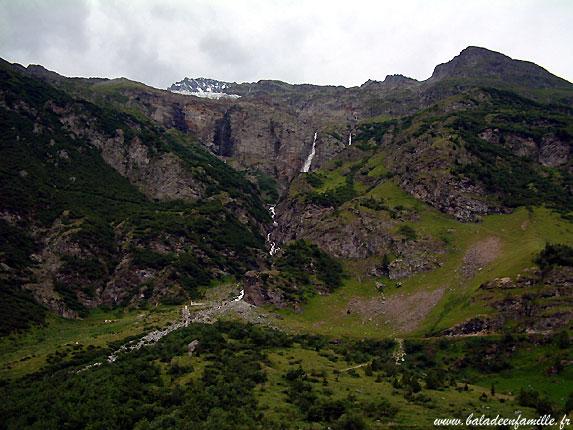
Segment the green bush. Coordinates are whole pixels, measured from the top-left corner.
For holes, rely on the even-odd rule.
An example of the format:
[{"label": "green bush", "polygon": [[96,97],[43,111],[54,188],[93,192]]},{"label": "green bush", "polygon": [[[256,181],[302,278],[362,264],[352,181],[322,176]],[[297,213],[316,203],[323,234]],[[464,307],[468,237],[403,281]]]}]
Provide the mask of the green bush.
[{"label": "green bush", "polygon": [[535,263],[539,265],[542,270],[546,272],[553,267],[558,266],[573,266],[573,247],[562,244],[552,244],[546,243],[545,247],[534,260]]},{"label": "green bush", "polygon": [[[275,262],[276,266],[282,275],[304,285],[309,285],[313,275],[322,282],[324,288],[328,291],[332,291],[341,286],[345,273],[341,264],[314,244],[301,239],[291,243],[284,247],[280,256]],[[296,297],[301,300],[303,291]]]},{"label": "green bush", "polygon": [[305,175],[305,179],[309,185],[310,185],[314,188],[320,188],[324,183],[324,178],[319,174],[314,172],[310,172]]}]

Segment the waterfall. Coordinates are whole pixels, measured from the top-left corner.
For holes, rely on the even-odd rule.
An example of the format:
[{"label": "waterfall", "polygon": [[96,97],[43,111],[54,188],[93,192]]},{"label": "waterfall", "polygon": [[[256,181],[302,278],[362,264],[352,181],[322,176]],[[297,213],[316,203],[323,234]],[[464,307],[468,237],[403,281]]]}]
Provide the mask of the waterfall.
[{"label": "waterfall", "polygon": [[275,220],[276,213],[275,209],[275,205],[271,205],[269,208],[269,211],[272,217],[273,222],[273,226],[276,227],[278,226],[278,224]]},{"label": "waterfall", "polygon": [[[273,257],[280,249],[276,244],[271,238],[271,233],[270,231],[267,235],[267,241],[270,245],[270,249],[269,254]],[[273,227],[277,227],[279,225],[278,224],[275,219],[276,214],[274,205],[270,205],[272,206],[269,206],[269,211],[272,217],[273,223]]]},{"label": "waterfall", "polygon": [[352,136],[351,132],[349,133],[348,146],[351,146],[352,142]]},{"label": "waterfall", "polygon": [[315,132],[312,146],[311,151],[306,160],[301,171],[302,172],[309,172],[313,157],[315,156],[315,149],[317,136],[317,132]]},{"label": "waterfall", "polygon": [[242,300],[244,296],[244,289],[240,291],[240,293],[233,301],[237,302],[238,301]]}]

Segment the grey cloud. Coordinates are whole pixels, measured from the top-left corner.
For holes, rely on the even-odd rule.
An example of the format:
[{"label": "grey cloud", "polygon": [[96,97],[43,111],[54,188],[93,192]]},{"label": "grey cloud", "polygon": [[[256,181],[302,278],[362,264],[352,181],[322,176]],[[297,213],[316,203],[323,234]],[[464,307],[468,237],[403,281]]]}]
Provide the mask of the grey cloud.
[{"label": "grey cloud", "polygon": [[127,77],[163,88],[186,76],[206,76],[229,81],[254,81],[260,79],[278,79],[296,83],[359,85],[367,79],[384,79],[386,74],[401,73],[419,79],[427,79],[436,64],[450,60],[468,45],[476,45],[499,51],[515,58],[533,61],[567,79],[572,79],[573,61],[567,54],[573,41],[573,31],[567,19],[573,12],[573,2],[550,0],[508,1],[460,0],[406,0],[396,1],[343,0],[54,0],[0,0],[0,55],[10,61],[39,63],[65,75]]},{"label": "grey cloud", "polygon": [[201,39],[199,45],[200,51],[208,57],[212,61],[219,64],[229,64],[236,65],[247,64],[251,62],[251,54],[241,44],[238,40],[215,33],[209,33]]},{"label": "grey cloud", "polygon": [[27,0],[23,1],[5,0],[0,0],[0,45],[10,50],[23,52],[31,56],[42,56],[43,52],[55,46],[69,50],[79,51],[86,50],[89,43],[86,32],[86,20],[89,15],[89,8],[84,0],[60,0],[56,1],[42,0]]}]

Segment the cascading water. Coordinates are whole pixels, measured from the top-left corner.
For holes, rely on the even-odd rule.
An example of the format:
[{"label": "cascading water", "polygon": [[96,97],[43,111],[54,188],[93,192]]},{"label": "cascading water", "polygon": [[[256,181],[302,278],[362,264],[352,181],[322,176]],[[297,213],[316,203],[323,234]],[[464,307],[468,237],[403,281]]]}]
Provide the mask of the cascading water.
[{"label": "cascading water", "polygon": [[317,132],[315,132],[312,146],[311,151],[306,160],[302,168],[301,172],[305,173],[309,172],[313,157],[314,157],[316,152],[315,149],[317,136]]},{"label": "cascading water", "polygon": [[[269,254],[273,257],[280,249],[276,244],[271,238],[271,233],[270,231],[267,235],[267,241],[270,245],[270,249]],[[273,227],[277,227],[279,225],[278,224],[275,220],[276,213],[275,211],[275,207],[276,206],[273,205],[269,206],[269,211],[272,217],[273,223]]]},{"label": "cascading water", "polygon": [[278,224],[275,220],[276,213],[275,209],[275,205],[271,205],[269,208],[269,211],[272,217],[273,221],[273,225],[274,227],[278,226]]},{"label": "cascading water", "polygon": [[352,136],[351,132],[349,133],[348,146],[351,146],[352,142]]}]

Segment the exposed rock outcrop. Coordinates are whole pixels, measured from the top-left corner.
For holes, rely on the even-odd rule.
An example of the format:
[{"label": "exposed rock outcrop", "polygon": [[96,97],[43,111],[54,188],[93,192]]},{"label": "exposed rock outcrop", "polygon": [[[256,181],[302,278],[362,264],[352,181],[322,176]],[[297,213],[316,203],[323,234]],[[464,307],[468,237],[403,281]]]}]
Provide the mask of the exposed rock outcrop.
[{"label": "exposed rock outcrop", "polygon": [[[76,136],[86,139],[91,145],[100,150],[103,159],[123,176],[127,178],[149,197],[161,200],[168,200],[179,199],[194,200],[202,196],[202,187],[189,172],[185,170],[180,159],[172,153],[158,153],[156,149],[144,144],[137,134],[130,139],[126,138],[122,129],[116,129],[114,137],[110,137],[97,128],[90,119],[88,113],[79,111],[77,104],[63,107],[52,105],[54,112],[59,115],[60,120],[64,127]],[[137,128],[136,123],[131,126]]]},{"label": "exposed rock outcrop", "polygon": [[573,319],[573,313],[571,299],[573,295],[573,267],[558,267],[545,274],[535,269],[519,274],[514,278],[507,277],[494,279],[483,283],[471,301],[487,304],[497,311],[495,314],[475,317],[442,332],[445,335],[468,335],[497,333],[510,328],[514,331],[542,333],[555,331],[569,326]]},{"label": "exposed rock outcrop", "polygon": [[552,134],[544,135],[539,141],[529,136],[525,136],[518,133],[512,133],[495,129],[487,129],[478,135],[481,138],[491,143],[505,146],[517,155],[523,157],[528,157],[536,160],[542,165],[548,167],[557,167],[566,165],[571,156],[571,143]]}]

